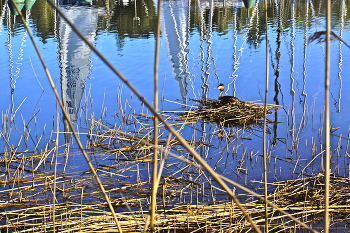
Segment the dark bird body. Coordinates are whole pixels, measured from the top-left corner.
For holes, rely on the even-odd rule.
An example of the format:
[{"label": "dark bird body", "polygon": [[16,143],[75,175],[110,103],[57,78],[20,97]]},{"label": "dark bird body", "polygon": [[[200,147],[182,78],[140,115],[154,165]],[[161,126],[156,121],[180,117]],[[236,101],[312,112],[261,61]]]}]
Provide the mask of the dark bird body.
[{"label": "dark bird body", "polygon": [[224,89],[224,85],[222,84],[219,85],[219,86],[214,89],[219,89],[220,91],[220,93],[218,99],[222,104],[235,103],[239,102],[241,101],[237,98],[233,96],[223,96]]}]

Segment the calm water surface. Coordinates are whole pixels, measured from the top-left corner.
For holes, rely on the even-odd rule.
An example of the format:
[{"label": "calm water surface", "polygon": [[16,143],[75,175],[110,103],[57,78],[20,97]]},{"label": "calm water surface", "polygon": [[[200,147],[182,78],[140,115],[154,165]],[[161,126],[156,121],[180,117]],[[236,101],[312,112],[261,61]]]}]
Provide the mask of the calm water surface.
[{"label": "calm water surface", "polygon": [[[161,108],[168,111],[186,109],[185,105],[196,105],[190,99],[217,98],[219,91],[213,88],[222,82],[225,86],[227,95],[234,95],[244,101],[263,101],[265,86],[265,61],[266,41],[263,2],[256,3],[252,9],[246,9],[241,1],[184,1],[162,1],[161,35],[159,57],[159,86],[164,97],[161,102]],[[269,147],[271,154],[269,180],[287,179],[298,173],[322,150],[320,143],[324,97],[325,43],[308,42],[309,37],[317,31],[325,30],[325,1],[315,0],[311,1],[270,1],[268,13],[269,37],[269,86],[268,103],[282,106],[278,112],[269,116],[277,124],[270,124]],[[106,110],[105,115],[113,124],[120,88],[122,101],[128,100],[131,105],[139,111],[142,105],[109,69],[74,33],[69,27],[44,0],[37,0],[30,11],[23,11],[27,22],[74,124],[79,127],[81,108],[89,92],[93,106],[88,108],[88,114],[94,114],[97,118],[101,115],[102,105]],[[130,82],[149,102],[153,102],[153,75],[157,5],[153,0],[96,2],[75,5],[64,2],[59,3],[60,7],[90,41]],[[19,17],[12,15],[5,1],[1,1],[0,18],[0,108],[3,114],[7,111],[13,114],[17,129],[12,131],[9,141],[16,146],[26,124],[36,142],[44,132],[45,136],[39,144],[38,150],[43,150],[51,132],[55,127],[53,122],[56,115],[55,99],[37,55]],[[350,49],[343,43],[336,40],[331,45],[330,101],[331,123],[335,131],[331,139],[333,156],[338,156],[337,146],[341,135],[340,160],[332,166],[332,171],[344,175],[348,174],[347,146],[350,109],[349,104]],[[261,156],[262,150],[262,129],[253,129],[253,134],[245,133],[251,140],[235,141],[224,154],[228,164],[217,165],[219,170],[234,179],[262,180]],[[350,45],[349,18],[349,1],[345,0],[332,1],[332,30]],[[198,148],[198,152],[214,165],[222,153],[221,141],[210,136],[214,129],[204,125],[196,137],[209,141],[218,148]],[[312,174],[320,171],[321,155],[304,172]],[[254,155],[254,166],[250,166],[249,160],[239,161],[244,153]],[[70,160],[70,165],[76,166],[84,159],[76,155]],[[1,151],[10,150],[1,134]],[[184,129],[185,137],[191,138],[192,129]],[[247,175],[237,172],[238,165],[245,169]],[[238,146],[238,159],[230,154]],[[312,144],[316,144],[317,152],[312,156]],[[29,147],[34,149],[35,143],[29,141]],[[60,142],[64,142],[65,138],[61,133]],[[62,123],[60,131],[65,131]]]}]

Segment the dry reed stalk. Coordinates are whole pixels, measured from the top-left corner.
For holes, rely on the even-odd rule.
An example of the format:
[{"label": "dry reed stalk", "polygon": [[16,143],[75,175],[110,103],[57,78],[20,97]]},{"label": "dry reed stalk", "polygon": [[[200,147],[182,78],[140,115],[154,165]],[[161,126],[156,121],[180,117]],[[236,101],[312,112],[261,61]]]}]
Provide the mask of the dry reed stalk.
[{"label": "dry reed stalk", "polygon": [[329,104],[329,88],[330,82],[329,78],[330,72],[330,37],[331,31],[330,27],[331,15],[331,1],[329,0],[326,3],[326,44],[325,75],[325,159],[325,167],[324,174],[325,178],[324,182],[325,186],[324,195],[324,232],[327,233],[329,232],[329,210],[330,188],[330,131],[330,127]]},{"label": "dry reed stalk", "polygon": [[56,184],[57,178],[57,163],[58,151],[58,147],[59,143],[58,142],[59,138],[58,134],[59,130],[59,119],[58,104],[56,100],[56,132],[55,149],[55,156],[54,173],[54,180],[53,197],[53,232],[55,233],[56,229],[55,225],[56,218],[55,214],[56,208],[55,210],[56,202],[56,190],[57,182]]},{"label": "dry reed stalk", "polygon": [[268,225],[269,227],[268,220],[268,214],[267,193],[267,158],[266,139],[266,135],[267,107],[268,86],[269,76],[269,52],[268,47],[269,49],[268,32],[268,26],[267,5],[267,0],[264,0],[265,11],[265,15],[266,35],[266,70],[265,87],[265,91],[264,112],[263,133],[263,156],[264,176],[264,183],[265,213],[265,231],[268,232]]},{"label": "dry reed stalk", "polygon": [[[158,119],[156,115],[154,118],[154,133],[153,142],[156,147],[153,148],[153,164],[152,187],[152,193],[151,200],[152,202],[150,212],[150,227],[152,232],[154,232],[155,228],[154,227],[155,211],[157,203],[156,198],[157,191],[158,187],[157,176],[158,178],[157,172],[158,174],[158,153],[157,149],[158,143]],[[158,0],[158,5],[157,3],[158,8],[157,13],[157,25],[156,40],[155,53],[154,74],[154,109],[157,113],[158,111],[158,68],[159,46],[160,34],[161,14],[161,0]],[[144,231],[146,232],[148,227],[147,222]]]}]

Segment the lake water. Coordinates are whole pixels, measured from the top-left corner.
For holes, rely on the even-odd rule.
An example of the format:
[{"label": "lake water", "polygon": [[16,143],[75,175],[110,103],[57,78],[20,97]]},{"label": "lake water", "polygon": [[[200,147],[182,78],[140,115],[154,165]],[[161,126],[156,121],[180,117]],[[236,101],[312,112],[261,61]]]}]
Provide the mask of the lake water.
[{"label": "lake water", "polygon": [[[258,2],[250,9],[246,9],[241,1],[184,1],[162,1],[159,64],[160,109],[168,111],[183,110],[197,104],[191,99],[217,98],[219,93],[214,87],[223,82],[226,95],[233,95],[244,101],[264,101],[265,86],[266,28],[263,1]],[[280,110],[268,117],[278,123],[270,124],[268,148],[270,153],[269,181],[290,179],[300,173],[313,174],[321,171],[322,131],[324,98],[325,44],[307,41],[316,31],[325,31],[325,0],[301,1],[282,1],[269,1],[268,18],[269,32],[269,83],[268,104],[280,105]],[[93,114],[98,119],[102,113],[113,125],[120,95],[123,105],[126,100],[137,111],[141,112],[141,103],[109,68],[79,39],[71,29],[44,0],[36,0],[30,11],[23,11],[26,20],[73,123],[80,132],[85,132],[81,118],[83,105],[88,100],[92,107],[85,109],[89,117]],[[56,101],[43,68],[19,17],[12,15],[5,1],[0,2],[0,87],[0,108],[4,115],[7,111],[12,116],[16,127],[12,127],[8,136],[1,135],[1,151],[9,151],[9,144],[16,146],[24,132],[30,131],[32,139],[28,140],[28,145],[20,147],[39,152],[45,149],[46,143],[53,147],[54,143],[49,141],[51,132],[55,132]],[[152,0],[137,0],[133,1],[104,1],[83,2],[74,5],[65,1],[57,3],[71,21],[81,30],[86,37],[129,81],[149,102],[153,102],[155,36],[157,21],[157,3]],[[350,89],[350,49],[342,42],[336,40],[331,43],[330,96],[330,114],[332,127],[331,150],[334,162],[331,171],[341,175],[349,175],[347,144],[350,110],[348,93]],[[242,134],[250,139],[226,143],[212,136],[216,129],[204,125],[196,135],[215,147],[196,147],[197,151],[214,167],[222,154],[226,160],[219,163],[216,170],[235,180],[245,183],[247,179],[260,181],[263,177],[261,160],[262,148],[262,130],[258,128]],[[331,30],[350,45],[350,30],[349,1],[337,0],[332,2]],[[78,167],[84,159],[81,155],[76,154],[69,159],[69,166]],[[185,128],[182,133],[187,139],[192,137],[192,128]],[[254,166],[241,155],[254,155]],[[60,132],[64,131],[63,117],[60,117]],[[64,144],[65,138],[61,132],[59,142]],[[230,155],[237,149],[236,157]],[[304,168],[312,160],[312,165]],[[87,140],[82,133],[81,139]]]}]

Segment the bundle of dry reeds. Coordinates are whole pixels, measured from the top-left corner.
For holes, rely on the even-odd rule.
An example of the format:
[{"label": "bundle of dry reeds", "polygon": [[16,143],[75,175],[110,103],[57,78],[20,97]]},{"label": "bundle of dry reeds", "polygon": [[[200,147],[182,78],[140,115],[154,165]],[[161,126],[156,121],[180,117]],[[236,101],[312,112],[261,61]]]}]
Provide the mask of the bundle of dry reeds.
[{"label": "bundle of dry reeds", "polygon": [[[253,125],[262,123],[262,119],[264,115],[264,106],[253,102],[249,102],[239,101],[238,102],[222,104],[220,101],[214,100],[207,100],[204,102],[200,101],[201,105],[197,108],[192,110],[180,112],[180,114],[186,116],[187,118],[196,117],[203,118],[213,122],[219,122],[225,125],[236,126],[242,126]],[[279,109],[277,105],[267,105],[267,114],[270,114]]]}]

